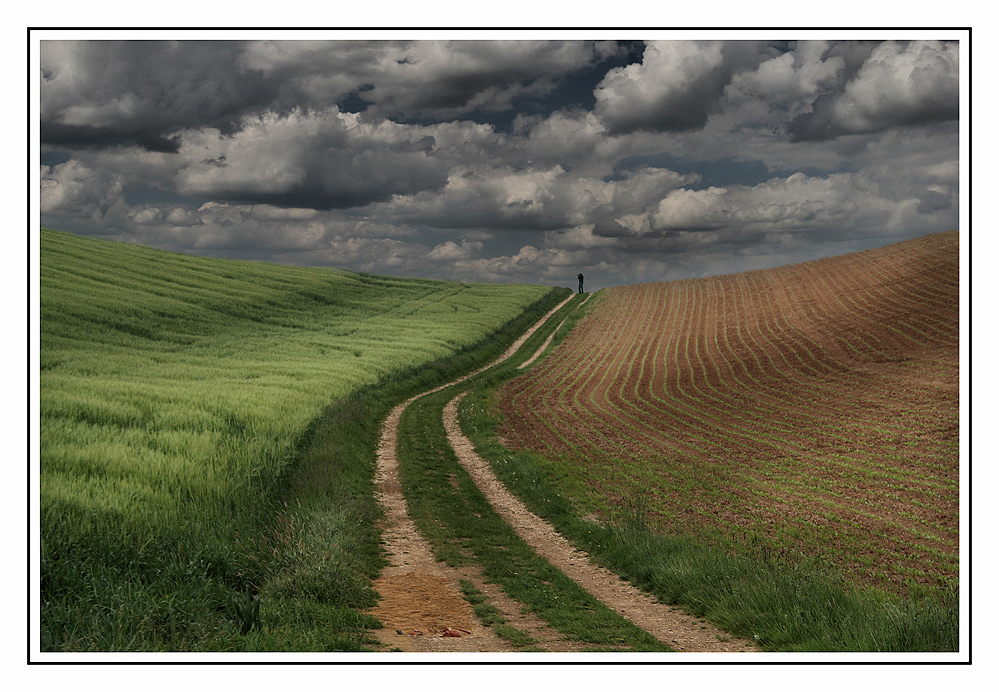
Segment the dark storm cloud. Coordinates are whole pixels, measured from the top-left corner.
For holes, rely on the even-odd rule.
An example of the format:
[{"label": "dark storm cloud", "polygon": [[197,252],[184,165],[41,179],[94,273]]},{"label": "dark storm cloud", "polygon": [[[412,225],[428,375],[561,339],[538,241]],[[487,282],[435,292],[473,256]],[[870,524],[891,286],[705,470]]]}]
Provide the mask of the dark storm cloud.
[{"label": "dark storm cloud", "polygon": [[325,210],[356,207],[390,199],[396,195],[409,195],[442,188],[449,178],[446,163],[432,156],[437,140],[423,130],[382,121],[372,121],[354,114],[344,114],[334,109],[320,113],[294,112],[284,116],[270,115],[246,120],[239,132],[224,137],[213,131],[185,134],[180,155],[194,159],[177,173],[177,186],[182,193],[200,198]]},{"label": "dark storm cloud", "polygon": [[189,128],[211,127],[227,134],[238,127],[244,115],[272,105],[278,92],[278,83],[257,70],[245,68],[241,62],[243,43],[234,41],[207,42],[149,41],[44,41],[40,53],[42,78],[40,122],[41,141],[45,144],[86,147],[135,145],[155,151],[177,151],[176,131]]},{"label": "dark storm cloud", "polygon": [[554,89],[566,76],[607,58],[627,51],[627,47],[611,42],[575,41],[406,41],[402,42],[379,42],[346,47],[346,54],[337,45],[334,52],[324,53],[329,47],[303,48],[300,55],[294,57],[286,50],[278,68],[264,48],[254,48],[251,64],[278,71],[301,70],[290,82],[297,92],[295,98],[316,99],[318,87],[329,89],[333,74],[339,74],[341,82],[336,87],[350,94],[358,109],[402,122],[414,122],[429,119],[448,119],[474,111],[489,112],[510,110],[518,99],[543,97]]},{"label": "dark storm cloud", "polygon": [[40,127],[40,138],[43,143],[57,147],[78,148],[136,147],[150,151],[166,153],[174,153],[178,151],[179,143],[176,137],[171,138],[163,135],[158,130],[143,123],[138,123],[130,127],[113,126],[99,127],[84,125],[67,125],[56,122],[43,122]]},{"label": "dark storm cloud", "polygon": [[[814,101],[811,112],[800,115],[787,125],[788,132],[794,142],[827,140],[846,135],[879,133],[894,127],[937,123],[955,120],[959,117],[958,42],[914,41],[910,42],[887,42],[872,46],[854,47],[843,54],[854,59],[846,62],[842,79],[835,90],[821,95]],[[858,52],[871,48],[861,63],[857,64]]]},{"label": "dark storm cloud", "polygon": [[921,214],[932,214],[936,212],[949,210],[953,208],[954,204],[954,200],[951,195],[932,190],[928,190],[918,196],[919,202],[916,211]]},{"label": "dark storm cloud", "polygon": [[456,117],[467,113],[511,110],[515,101],[531,98],[538,100],[565,82],[567,76],[610,58],[627,58],[630,43],[582,41],[43,41],[41,48],[41,139],[44,144],[67,147],[137,146],[153,151],[176,152],[178,130],[212,128],[228,135],[242,128],[245,117],[264,112],[285,114],[295,110],[318,111],[338,107],[405,122]]},{"label": "dark storm cloud", "polygon": [[[617,50],[617,46],[587,42],[539,41],[535,42],[502,42],[496,43],[471,41],[450,43],[445,48],[454,50],[451,58],[446,62],[430,59],[437,63],[427,72],[435,88],[411,90],[385,98],[380,107],[390,113],[417,113],[458,112],[472,108],[484,110],[508,110],[515,99],[527,97],[539,98],[550,92],[558,81],[570,74]],[[421,74],[424,59],[418,54],[401,64],[400,77],[410,72]],[[370,92],[373,98],[380,96],[377,89]]]},{"label": "dark storm cloud", "polygon": [[703,129],[710,113],[718,109],[725,89],[737,72],[755,69],[764,61],[780,54],[784,46],[750,41],[700,41],[680,42],[649,42],[641,62],[611,70],[596,88],[597,103],[595,111],[604,121],[612,134],[647,130],[664,132]]}]

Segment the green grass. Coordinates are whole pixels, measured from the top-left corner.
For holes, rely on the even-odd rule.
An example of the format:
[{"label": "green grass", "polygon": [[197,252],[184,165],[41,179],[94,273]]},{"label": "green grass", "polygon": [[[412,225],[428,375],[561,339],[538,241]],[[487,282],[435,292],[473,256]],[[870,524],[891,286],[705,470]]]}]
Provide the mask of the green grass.
[{"label": "green grass", "polygon": [[[372,481],[380,423],[394,404],[487,363],[566,294],[542,287],[479,286],[197,258],[41,231],[40,395],[41,641],[42,651],[310,651],[365,650],[377,621],[362,613],[376,598],[369,584],[383,566]],[[444,560],[456,564],[476,560],[490,579],[566,635],[600,649],[662,650],[659,643],[603,606],[530,550],[489,506],[447,448],[439,414],[445,402],[464,388],[474,390],[461,406],[462,425],[510,488],[576,544],[653,594],[774,651],[948,651],[958,649],[957,595],[946,589],[915,589],[909,599],[848,587],[820,561],[804,562],[769,545],[760,545],[752,558],[710,546],[703,539],[656,533],[638,502],[606,525],[582,518],[591,509],[566,498],[581,496],[551,459],[505,450],[496,443],[491,389],[510,378],[563,318],[558,315],[509,362],[457,387],[419,400],[403,417],[403,480],[414,518]],[[472,604],[480,618],[526,651],[534,643],[509,625],[486,600]],[[568,308],[557,342],[582,314],[579,297]]]},{"label": "green grass", "polygon": [[539,643],[536,639],[529,634],[523,631],[511,626],[503,624],[496,624],[493,628],[497,635],[505,639],[515,646],[525,649]]},{"label": "green grass", "polygon": [[375,601],[369,583],[380,566],[371,483],[378,422],[395,402],[487,359],[513,337],[501,329],[526,309],[549,306],[557,292],[541,286],[488,286],[358,275],[346,272],[189,257],[138,246],[103,242],[42,230],[40,240],[40,395],[41,641],[43,650],[328,650],[362,648],[365,629],[378,624],[357,611]]},{"label": "green grass", "polygon": [[[605,517],[623,498],[645,493],[651,517],[662,529],[697,533],[733,551],[750,540],[832,561],[853,582],[907,595],[913,588],[957,584],[959,576],[958,245],[955,231],[838,259],[724,277],[622,287],[606,292],[606,308],[593,316],[593,328],[574,332],[571,349],[504,388],[501,407],[510,420],[505,434],[516,445],[548,454],[549,469],[589,510]],[[623,326],[633,329],[634,339],[626,339]]]},{"label": "green grass", "polygon": [[472,605],[474,614],[484,626],[492,626],[505,623],[506,619],[498,608],[488,602],[488,597],[482,592],[475,587],[473,583],[467,580],[460,580],[460,587],[463,597]]},{"label": "green grass", "polygon": [[[825,650],[948,651],[958,648],[958,558],[957,235],[953,233],[835,260],[718,278],[624,287],[609,292],[593,326],[573,333],[572,347],[539,364],[531,374],[503,386],[499,409],[510,421],[499,428],[516,447],[533,449],[539,456],[523,460],[497,447],[492,459],[511,484],[527,476],[524,493],[536,492],[542,480],[572,503],[566,511],[567,533],[575,515],[601,517],[618,526],[625,504],[639,502],[642,529],[609,536],[594,524],[579,524],[576,539],[593,543],[615,567],[698,613],[712,607],[715,620],[738,623],[740,602],[768,610],[774,617],[749,614],[771,631],[754,632],[749,621],[738,625],[776,648]],[[552,495],[538,497],[534,508],[543,514],[559,502]],[[624,343],[614,337],[625,323],[635,326],[637,337]],[[491,397],[467,400],[466,407],[492,407]],[[490,426],[473,414],[465,425]],[[885,319],[892,323],[891,335],[881,331]],[[725,589],[743,591],[731,602]]]}]

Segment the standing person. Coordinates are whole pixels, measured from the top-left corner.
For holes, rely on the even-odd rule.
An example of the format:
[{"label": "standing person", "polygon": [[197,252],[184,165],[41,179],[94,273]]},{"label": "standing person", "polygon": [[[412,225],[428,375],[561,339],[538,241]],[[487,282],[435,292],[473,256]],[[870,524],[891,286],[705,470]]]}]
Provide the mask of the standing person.
[{"label": "standing person", "polygon": [[577,274],[578,282],[578,293],[581,294],[583,293],[583,287],[584,277],[582,273]]}]

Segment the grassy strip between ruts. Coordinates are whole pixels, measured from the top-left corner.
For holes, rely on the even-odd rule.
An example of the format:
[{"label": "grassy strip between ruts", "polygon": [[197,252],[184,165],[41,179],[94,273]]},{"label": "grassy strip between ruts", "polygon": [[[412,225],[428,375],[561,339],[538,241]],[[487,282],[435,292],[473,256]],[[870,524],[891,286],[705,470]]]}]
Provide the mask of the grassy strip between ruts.
[{"label": "grassy strip between ruts", "polygon": [[401,476],[411,515],[423,535],[434,545],[436,557],[454,567],[474,561],[481,565],[484,578],[502,586],[510,596],[522,602],[553,627],[574,639],[613,649],[623,646],[633,650],[664,650],[655,639],[617,615],[573,582],[564,574],[534,552],[492,508],[450,450],[440,420],[443,407],[454,393],[450,389],[410,404],[400,423],[400,450]]},{"label": "grassy strip between ruts", "polygon": [[475,587],[473,583],[467,580],[461,580],[460,584],[462,595],[472,606],[476,616],[484,626],[491,627],[495,633],[523,651],[544,651],[534,646],[538,642],[529,634],[506,624],[506,620],[501,611],[489,602],[487,596]]},{"label": "grassy strip between ruts", "polygon": [[[406,409],[400,421],[399,434],[400,475],[411,516],[423,535],[433,544],[437,558],[454,567],[477,561],[486,580],[500,585],[509,595],[523,603],[551,626],[574,640],[591,643],[594,650],[669,651],[667,647],[650,635],[614,612],[533,551],[493,509],[458,461],[448,444],[442,422],[442,410],[447,402],[474,382],[492,379],[488,372],[481,376],[417,400]],[[527,342],[505,368],[522,361],[534,351],[560,322],[557,316]],[[502,630],[502,621],[488,622]],[[509,636],[510,632],[500,631],[501,636]]]},{"label": "grassy strip between ruts", "polygon": [[634,503],[613,522],[599,523],[582,518],[580,510],[560,491],[548,460],[536,454],[510,451],[497,441],[496,407],[492,404],[495,387],[516,373],[514,362],[491,370],[462,402],[459,411],[462,427],[505,484],[535,513],[551,522],[568,539],[608,567],[665,602],[678,605],[736,635],[756,640],[763,649],[774,651],[835,651],[862,652],[957,651],[959,646],[958,607],[957,598],[901,598],[873,589],[849,589],[823,569],[771,553],[751,559],[707,546],[686,536],[656,533],[647,526],[640,503]]}]

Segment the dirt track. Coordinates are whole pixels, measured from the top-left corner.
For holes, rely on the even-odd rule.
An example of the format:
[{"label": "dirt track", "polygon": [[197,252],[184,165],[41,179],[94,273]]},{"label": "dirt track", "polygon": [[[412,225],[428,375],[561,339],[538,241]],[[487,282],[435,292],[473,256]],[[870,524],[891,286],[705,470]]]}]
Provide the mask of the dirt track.
[{"label": "dirt track", "polygon": [[[450,572],[433,558],[431,546],[419,533],[408,514],[398,475],[398,463],[395,452],[399,418],[412,399],[393,409],[383,425],[383,432],[378,456],[377,495],[386,515],[382,527],[389,565],[373,585],[381,598],[378,606],[370,612],[383,623],[384,628],[375,632],[378,639],[390,649],[415,652],[508,651],[513,649],[489,628],[480,626],[469,603],[462,597],[457,583],[464,576]],[[448,630],[465,636],[443,637]]]},{"label": "dirt track", "polygon": [[[474,574],[447,569],[433,557],[431,546],[419,533],[409,515],[399,479],[396,451],[399,420],[406,407],[417,399],[467,379],[480,370],[412,398],[395,407],[383,423],[377,461],[376,495],[386,515],[381,527],[389,565],[373,585],[381,597],[379,605],[370,612],[385,625],[373,634],[388,648],[411,652],[488,652],[514,651],[514,647],[478,622],[469,603],[460,595],[459,580],[473,581],[480,590],[486,591]],[[560,304],[515,342],[496,362],[507,359],[517,351],[527,338],[571,298]],[[509,620],[516,616],[511,605]]]},{"label": "dirt track", "polygon": [[[581,650],[586,644],[566,640],[493,585],[484,582],[473,569],[453,570],[434,559],[430,544],[418,532],[410,517],[399,480],[396,453],[399,420],[406,407],[414,400],[471,377],[473,373],[406,401],[394,408],[383,424],[376,478],[377,496],[387,515],[381,527],[390,565],[373,585],[381,597],[379,605],[371,611],[385,626],[373,634],[389,649],[413,652],[500,652],[516,650],[511,644],[480,624],[459,590],[459,580],[468,580],[487,595],[511,625],[529,633],[539,642],[537,649],[562,652]],[[751,644],[729,638],[722,632],[675,609],[659,604],[610,572],[592,565],[585,554],[573,549],[551,526],[530,512],[507,491],[461,433],[456,420],[457,397],[445,408],[445,424],[451,446],[489,500],[530,546],[606,604],[678,651],[753,651]],[[529,336],[563,306],[563,302],[523,335],[493,365],[512,356]],[[547,341],[534,357],[549,345]]]}]

